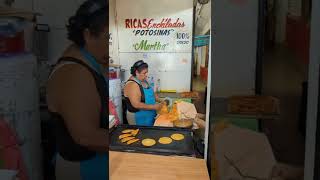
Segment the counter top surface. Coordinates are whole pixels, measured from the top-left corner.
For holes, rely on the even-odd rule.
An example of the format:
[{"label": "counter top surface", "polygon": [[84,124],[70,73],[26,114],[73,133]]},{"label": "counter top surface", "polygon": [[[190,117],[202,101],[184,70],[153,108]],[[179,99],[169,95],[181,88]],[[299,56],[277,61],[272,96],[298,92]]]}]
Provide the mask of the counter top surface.
[{"label": "counter top surface", "polygon": [[208,170],[204,159],[199,159],[188,157],[167,156],[163,156],[146,154],[133,153],[119,152],[109,151],[109,175],[111,180],[121,180],[125,179],[136,180],[193,180],[209,180]]}]

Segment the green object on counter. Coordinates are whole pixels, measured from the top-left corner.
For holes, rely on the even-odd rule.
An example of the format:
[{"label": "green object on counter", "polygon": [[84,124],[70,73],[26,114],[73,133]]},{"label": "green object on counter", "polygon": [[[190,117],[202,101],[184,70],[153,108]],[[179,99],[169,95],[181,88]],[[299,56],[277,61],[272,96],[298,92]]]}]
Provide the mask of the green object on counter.
[{"label": "green object on counter", "polygon": [[190,98],[178,98],[173,100],[180,100],[185,102],[192,103],[192,99]]},{"label": "green object on counter", "polygon": [[238,127],[247,129],[252,130],[258,132],[259,130],[258,120],[254,118],[249,118],[235,117],[231,117],[222,116],[218,117],[214,117],[214,121],[215,123],[223,120],[224,121],[231,123],[233,125]]}]

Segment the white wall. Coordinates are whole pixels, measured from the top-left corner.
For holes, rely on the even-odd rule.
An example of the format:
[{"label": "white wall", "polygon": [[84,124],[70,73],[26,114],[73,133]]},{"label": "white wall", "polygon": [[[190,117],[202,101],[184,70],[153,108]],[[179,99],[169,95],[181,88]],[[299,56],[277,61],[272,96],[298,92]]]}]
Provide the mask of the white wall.
[{"label": "white wall", "polygon": [[[160,1],[140,0],[116,0],[116,28],[118,32],[119,42],[119,62],[126,71],[126,75],[125,80],[129,75],[129,71],[134,62],[140,59],[145,60],[149,65],[149,76],[153,76],[155,80],[160,79],[161,90],[166,90],[189,91],[191,82],[191,57],[192,45],[191,41],[192,37],[193,7],[193,0],[164,0]],[[179,18],[180,22],[184,22],[186,26],[177,28],[168,28],[171,33],[167,36],[162,36],[154,35],[150,36],[140,35],[135,35],[134,32],[141,30],[146,30],[146,28],[134,28],[130,29],[125,27],[125,19],[129,19],[131,18],[143,19],[145,18],[149,19],[153,18],[155,22],[159,23],[164,18],[170,18],[174,21]],[[142,42],[140,41],[145,40],[152,44],[159,42],[162,44],[167,44],[166,49],[156,50],[135,49],[134,44]],[[177,35],[179,33],[188,33],[189,35],[188,39],[186,39],[188,43],[183,45],[176,43],[178,42]],[[152,28],[148,30],[158,30],[158,28]],[[159,28],[163,30],[167,28]]]},{"label": "white wall", "polygon": [[32,11],[33,10],[33,6],[34,0],[15,0],[13,4],[11,5],[16,8]]},{"label": "white wall", "polygon": [[213,1],[213,22],[212,47],[213,45],[212,69],[213,97],[226,97],[232,95],[250,95],[255,93],[255,76],[256,54],[258,11],[258,1],[255,0],[240,1],[246,3],[242,4],[231,4],[230,1]]},{"label": "white wall", "polygon": [[[38,23],[49,24],[51,30],[49,34],[48,43],[48,47],[49,47],[48,51],[49,61],[51,64],[55,63],[60,56],[62,52],[70,43],[67,39],[67,32],[65,26],[69,17],[73,15],[81,3],[86,0],[80,0],[64,1],[63,4],[59,3],[55,0],[34,0],[34,11],[35,11],[40,13],[44,15],[38,18]],[[25,1],[21,0],[19,1]]]},{"label": "white wall", "polygon": [[109,55],[112,59],[114,64],[120,64],[119,57],[119,48],[118,34],[116,20],[116,0],[109,0],[109,33],[111,33],[112,43],[112,45],[109,45]]},{"label": "white wall", "polygon": [[[33,1],[35,0],[14,0],[13,5],[12,3],[12,7],[26,10],[31,11],[33,10]],[[7,0],[0,0],[0,6],[6,6],[5,1]]]}]

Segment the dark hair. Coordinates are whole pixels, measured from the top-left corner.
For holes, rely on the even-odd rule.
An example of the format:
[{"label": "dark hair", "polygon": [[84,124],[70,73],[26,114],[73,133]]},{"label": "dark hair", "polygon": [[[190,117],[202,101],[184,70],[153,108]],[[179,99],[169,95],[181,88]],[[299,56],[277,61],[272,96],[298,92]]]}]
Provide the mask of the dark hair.
[{"label": "dark hair", "polygon": [[131,68],[131,75],[136,76],[136,71],[140,72],[139,73],[143,70],[148,68],[148,64],[143,61],[144,60],[140,60],[136,62],[135,62],[133,66]]},{"label": "dark hair", "polygon": [[109,17],[108,12],[108,5],[107,0],[87,0],[81,5],[74,16],[70,17],[68,23],[67,27],[68,33],[68,39],[72,41],[76,44],[81,47],[85,45],[85,40],[83,34],[84,30],[87,29],[94,35],[97,36],[102,32],[103,32],[105,26],[108,25]]}]

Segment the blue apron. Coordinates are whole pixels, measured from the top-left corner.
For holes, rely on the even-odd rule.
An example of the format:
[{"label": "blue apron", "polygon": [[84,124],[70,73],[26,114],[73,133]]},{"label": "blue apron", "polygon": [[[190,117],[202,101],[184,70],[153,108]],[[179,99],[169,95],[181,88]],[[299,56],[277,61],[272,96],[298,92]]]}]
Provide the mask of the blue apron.
[{"label": "blue apron", "polygon": [[[106,153],[100,153],[102,154],[97,153],[96,156],[88,160],[82,161],[80,163],[80,173],[82,180],[105,180],[109,179],[107,174],[109,161],[108,160],[108,154]],[[83,56],[84,56],[86,60],[97,73],[103,76],[100,66],[92,55],[84,49],[82,47],[81,52]]]},{"label": "blue apron", "polygon": [[[156,111],[154,110],[141,110],[135,113],[135,119],[136,125],[145,126],[153,126],[154,124],[155,119],[156,115]],[[151,88],[148,84],[148,88],[143,87],[143,91],[145,96],[145,104],[152,105],[156,104],[155,94],[154,93],[153,88]],[[141,82],[140,81],[136,79],[136,80],[141,86]]]}]

